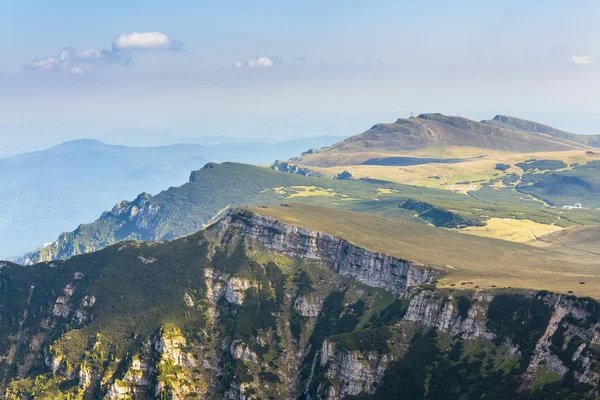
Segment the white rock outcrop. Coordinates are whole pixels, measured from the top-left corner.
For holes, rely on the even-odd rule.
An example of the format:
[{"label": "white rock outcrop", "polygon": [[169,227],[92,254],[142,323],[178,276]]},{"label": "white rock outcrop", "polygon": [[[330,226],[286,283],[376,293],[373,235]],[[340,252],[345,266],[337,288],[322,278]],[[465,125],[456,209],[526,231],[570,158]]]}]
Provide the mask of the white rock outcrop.
[{"label": "white rock outcrop", "polygon": [[246,290],[251,287],[251,283],[248,279],[237,277],[233,277],[228,280],[226,289],[225,293],[225,297],[228,302],[240,305],[244,302],[246,294]]},{"label": "white rock outcrop", "polygon": [[374,393],[377,384],[382,378],[391,358],[388,354],[383,354],[373,351],[366,352],[354,351],[339,348],[336,343],[325,340],[322,345],[321,352],[321,367],[327,368],[326,375],[331,382],[338,383],[331,385],[327,394],[327,398],[333,400],[342,399],[349,395],[357,395],[363,393]]}]

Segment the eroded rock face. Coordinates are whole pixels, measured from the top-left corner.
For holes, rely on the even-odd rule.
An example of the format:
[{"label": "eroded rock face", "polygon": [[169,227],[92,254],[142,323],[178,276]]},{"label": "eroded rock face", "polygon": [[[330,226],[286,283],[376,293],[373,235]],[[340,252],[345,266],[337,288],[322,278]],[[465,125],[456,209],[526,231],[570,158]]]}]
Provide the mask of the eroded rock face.
[{"label": "eroded rock face", "polygon": [[191,296],[187,293],[184,293],[184,296],[183,296],[186,306],[190,307],[194,307],[195,305],[195,303]]},{"label": "eroded rock face", "polygon": [[298,312],[298,313],[304,317],[313,317],[313,318],[318,316],[322,305],[323,300],[315,293],[310,293],[310,294],[298,296],[294,303],[294,307]]},{"label": "eroded rock face", "polygon": [[336,343],[324,340],[321,351],[321,367],[327,368],[326,374],[331,382],[338,382],[338,384],[331,385],[327,394],[327,399],[342,399],[349,395],[357,395],[363,393],[374,393],[378,382],[382,379],[384,372],[392,358],[387,354],[383,354],[373,351],[362,353],[359,351],[351,351],[338,347]]},{"label": "eroded rock face", "polygon": [[276,160],[271,166],[270,169],[278,171],[301,175],[306,176],[322,176],[322,174],[304,167],[300,167],[297,165],[288,163],[288,162]]},{"label": "eroded rock face", "polygon": [[[574,366],[579,367],[574,370],[574,375],[578,382],[596,385],[600,382],[600,363],[597,357],[593,356],[594,351],[590,346],[598,335],[600,331],[600,320],[586,308],[588,300],[578,300],[562,295],[545,296],[545,303],[553,310],[552,315],[544,333],[537,342],[526,371],[523,375],[520,391],[529,389],[541,366],[560,375],[564,375]],[[581,344],[566,361],[557,356],[556,352],[566,350],[571,340],[579,340]],[[562,346],[556,349],[555,344],[560,341],[553,342],[556,334],[562,336]]]},{"label": "eroded rock face", "polygon": [[166,360],[171,360],[176,365],[187,367],[193,367],[197,364],[190,355],[183,350],[187,343],[185,338],[179,331],[172,329],[164,329],[154,346],[156,351],[161,355],[161,359]]},{"label": "eroded rock face", "polygon": [[232,355],[235,359],[241,359],[247,362],[250,362],[256,364],[258,363],[258,358],[256,353],[250,349],[250,347],[239,340],[235,340],[237,341],[233,341],[230,347],[230,351]]},{"label": "eroded rock face", "polygon": [[466,316],[462,317],[460,315],[455,300],[452,296],[448,297],[443,293],[425,290],[417,292],[410,299],[409,307],[404,317],[404,320],[418,323],[430,328],[437,328],[452,335],[458,335],[464,339],[484,338],[490,340],[495,336],[486,328],[487,314],[488,307],[493,298],[493,293],[476,292],[470,300],[471,304]]},{"label": "eroded rock face", "polygon": [[126,373],[122,380],[115,380],[107,392],[106,398],[116,400],[135,398],[147,398],[148,393],[153,371],[149,364],[150,361],[149,356],[151,348],[151,343],[147,342],[145,346],[143,353],[132,358]]},{"label": "eroded rock face", "polygon": [[246,290],[251,287],[251,282],[247,279],[237,277],[233,277],[228,280],[225,293],[225,297],[228,302],[240,305],[243,303],[246,295]]},{"label": "eroded rock face", "polygon": [[323,263],[340,275],[352,277],[364,284],[374,287],[385,289],[395,294],[404,293],[410,287],[433,281],[440,274],[437,270],[380,253],[358,247],[346,241],[322,232],[312,231],[296,226],[283,224],[274,219],[254,214],[237,211],[230,214],[219,222],[219,228],[223,242],[233,242],[242,236],[247,242],[259,244],[269,250],[294,258],[299,258]]}]

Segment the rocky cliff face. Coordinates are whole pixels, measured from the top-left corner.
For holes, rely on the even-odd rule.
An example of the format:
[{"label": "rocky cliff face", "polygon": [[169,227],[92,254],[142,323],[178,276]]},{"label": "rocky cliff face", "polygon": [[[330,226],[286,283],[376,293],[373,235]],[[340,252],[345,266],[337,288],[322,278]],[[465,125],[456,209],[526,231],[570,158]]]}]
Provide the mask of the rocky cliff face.
[{"label": "rocky cliff face", "polygon": [[441,274],[438,270],[422,265],[358,247],[347,241],[322,232],[312,231],[296,226],[283,224],[274,219],[255,214],[240,212],[232,212],[218,223],[221,239],[227,243],[232,243],[242,238],[248,242],[262,246],[271,251],[293,258],[298,258],[320,262],[342,276],[349,276],[366,285],[384,289],[396,294],[404,293],[410,287],[431,282]]},{"label": "rocky cliff face", "polygon": [[[530,347],[523,338],[503,332],[502,328],[490,323],[490,313],[494,313],[500,298],[507,295],[499,293],[470,292],[412,291],[405,296],[409,304],[403,319],[397,322],[396,328],[400,330],[435,328],[437,332],[465,343],[492,343],[497,346],[495,352],[504,354],[505,361],[512,358],[522,363],[521,367],[512,369],[520,382],[512,398],[529,398],[532,387],[539,389],[540,381],[552,375],[556,383],[571,379],[582,388],[586,386],[591,393],[597,393],[600,375],[600,358],[597,346],[600,335],[600,310],[594,301],[586,299],[580,300],[569,296],[545,293],[525,292],[510,295],[511,299],[526,303],[538,302],[548,317],[538,329],[539,335],[529,331],[535,338]],[[346,396],[377,392],[376,388],[382,381],[386,369],[398,354],[402,357],[409,348],[407,341],[398,336],[388,342],[392,352],[381,352],[353,350],[337,343],[335,338],[324,341],[320,357],[328,381],[325,390],[318,391],[319,397],[331,399],[342,399]],[[518,309],[508,309],[505,316],[517,319]],[[468,305],[459,306],[461,297]],[[518,320],[517,324],[526,324],[529,322]]]},{"label": "rocky cliff face", "polygon": [[0,264],[0,388],[5,399],[42,398],[177,399],[301,399],[404,398],[408,394],[422,399],[475,398],[489,392],[507,399],[567,398],[567,394],[588,398],[598,395],[600,375],[600,304],[592,300],[544,292],[499,290],[440,290],[432,284],[439,272],[435,269],[364,249],[325,233],[311,231],[243,211],[235,211],[201,233],[163,244],[123,243],[103,251],[61,262],[26,267],[6,263]]},{"label": "rocky cliff face", "polygon": [[337,344],[326,339],[323,343],[320,358],[320,366],[326,369],[326,376],[330,383],[335,381],[323,395],[328,399],[342,399],[349,395],[358,395],[364,393],[374,393],[374,390],[383,377],[385,370],[389,364],[393,357],[387,354],[382,354],[376,351],[367,351],[363,352],[355,351],[339,350]]},{"label": "rocky cliff face", "polygon": [[[119,235],[118,229],[128,224],[128,230],[135,233],[129,239],[140,239],[146,237],[156,225],[156,219],[159,214],[160,206],[152,201],[152,196],[147,193],[142,193],[133,201],[120,201],[111,210],[103,213],[94,224],[86,225],[81,225],[74,231],[61,234],[56,241],[35,252],[26,255],[17,260],[22,265],[32,265],[42,262],[50,262],[54,260],[63,260],[73,256],[87,253],[98,250],[128,237]],[[88,238],[89,230],[95,230],[93,241]]]},{"label": "rocky cliff face", "polygon": [[306,176],[322,176],[321,174],[315,171],[305,168],[297,166],[298,165],[288,163],[288,162],[276,160],[271,166],[270,168],[274,170],[284,172]]}]

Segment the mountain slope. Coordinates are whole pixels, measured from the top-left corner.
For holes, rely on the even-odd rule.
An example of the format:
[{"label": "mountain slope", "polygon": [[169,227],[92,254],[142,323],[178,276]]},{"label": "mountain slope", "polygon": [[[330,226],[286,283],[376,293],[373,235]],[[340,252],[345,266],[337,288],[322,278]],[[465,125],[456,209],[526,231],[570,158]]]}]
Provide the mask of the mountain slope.
[{"label": "mountain slope", "polygon": [[230,163],[217,164],[209,163],[201,170],[192,172],[188,183],[179,187],[173,187],[154,196],[146,194],[139,195],[133,202],[123,201],[117,204],[110,212],[105,212],[95,223],[82,225],[73,232],[62,234],[55,242],[22,260],[26,263],[62,259],[99,249],[122,240],[138,240],[149,241],[168,240],[198,231],[221,211],[231,206],[256,205],[283,201],[287,198],[297,196],[299,200],[310,197],[317,186],[330,190],[315,193],[315,200],[324,199],[342,199],[342,197],[372,195],[376,190],[373,186],[362,183],[305,177],[242,164]]},{"label": "mountain slope", "polygon": [[329,167],[336,165],[348,165],[369,164],[370,160],[377,160],[380,164],[386,153],[403,153],[423,149],[445,149],[455,147],[463,147],[485,149],[497,151],[521,153],[552,151],[561,151],[587,148],[581,144],[535,132],[526,132],[498,127],[460,117],[447,116],[440,114],[422,114],[417,117],[399,119],[395,122],[378,124],[363,133],[351,137],[318,152],[305,154],[293,160],[304,166]]},{"label": "mountain slope", "polygon": [[547,171],[539,173],[527,173],[523,175],[521,184],[517,185],[516,189],[521,192],[530,194],[535,196],[554,206],[571,206],[576,203],[580,203],[585,207],[600,208],[600,161],[593,161],[586,164],[578,165],[569,170],[557,171]]},{"label": "mountain slope", "polygon": [[70,229],[80,221],[90,220],[104,210],[106,204],[112,204],[124,197],[133,197],[143,191],[156,192],[164,187],[184,182],[188,171],[205,163],[202,148],[167,147],[159,148],[134,148],[122,146],[110,146],[93,140],[83,140],[65,143],[47,150],[12,157],[2,160],[9,168],[4,173],[0,170],[0,254],[4,257],[15,256],[55,237],[63,231]]},{"label": "mountain slope", "polygon": [[[567,219],[559,217],[561,210],[552,209],[541,204],[525,200],[496,201],[480,200],[450,191],[405,185],[382,181],[365,179],[357,180],[342,180],[312,177],[274,171],[270,169],[235,163],[209,163],[201,170],[192,172],[189,183],[178,187],[173,187],[154,196],[142,194],[132,201],[121,201],[93,223],[80,225],[76,230],[62,234],[51,244],[20,259],[19,262],[28,264],[56,259],[65,259],[74,255],[95,251],[122,240],[162,241],[194,233],[227,208],[248,205],[278,204],[284,201],[299,202],[362,212],[452,228],[484,224],[488,218],[526,218],[542,224],[555,223],[559,226],[600,223],[600,217],[589,210],[583,210]],[[403,206],[409,203],[423,205],[434,212]]]},{"label": "mountain slope", "polygon": [[0,256],[4,258],[20,255],[45,242],[51,241],[62,232],[73,229],[80,222],[93,220],[111,204],[125,198],[133,198],[142,192],[156,193],[168,187],[185,183],[190,171],[198,169],[208,161],[235,161],[258,164],[271,162],[280,157],[290,157],[310,147],[329,145],[336,140],[331,137],[320,137],[277,143],[244,143],[236,142],[207,145],[182,144],[157,147],[134,147],[109,145],[93,140],[82,140],[67,142],[46,150],[14,156],[0,161]]},{"label": "mountain slope", "polygon": [[550,126],[531,121],[509,116],[500,115],[496,115],[493,119],[480,121],[483,123],[503,128],[529,132],[536,132],[586,145],[592,147],[600,147],[600,135],[581,135],[568,132],[554,128]]},{"label": "mountain slope", "polygon": [[580,250],[596,254],[600,256],[600,226],[593,226],[585,227],[577,226],[555,232],[551,234],[540,237],[537,239],[553,246],[561,246],[571,249]]},{"label": "mountain slope", "polygon": [[460,289],[438,290],[431,282],[440,274],[440,269],[372,251],[323,232],[312,231],[239,209],[203,232],[167,243],[124,243],[65,261],[24,267],[3,262],[0,271],[0,316],[0,391],[5,399],[202,399],[363,399],[416,398],[431,400],[460,397],[505,399],[588,398],[598,390],[600,358],[593,344],[600,325],[600,305],[593,300],[533,291]]}]

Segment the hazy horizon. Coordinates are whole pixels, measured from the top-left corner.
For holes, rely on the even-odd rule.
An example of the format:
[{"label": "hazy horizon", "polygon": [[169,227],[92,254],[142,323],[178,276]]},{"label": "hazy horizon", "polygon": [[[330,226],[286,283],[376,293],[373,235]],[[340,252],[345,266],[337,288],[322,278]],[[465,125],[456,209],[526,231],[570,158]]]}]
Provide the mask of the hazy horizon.
[{"label": "hazy horizon", "polygon": [[[112,137],[116,142],[157,144],[180,138],[210,135],[257,137],[282,137],[356,134],[379,122],[388,122],[414,114],[436,112],[480,120],[503,114],[532,120],[575,133],[600,134],[600,76],[598,47],[594,39],[600,32],[597,22],[600,4],[586,0],[575,6],[554,0],[541,5],[510,1],[495,4],[467,1],[449,4],[439,1],[400,3],[381,1],[349,5],[342,1],[281,4],[228,2],[208,5],[186,0],[175,6],[154,0],[140,4],[111,1],[94,4],[71,2],[51,3],[33,0],[23,7],[23,2],[9,1],[0,5],[0,141],[4,153],[43,148],[71,139]],[[127,131],[127,138],[114,133]]]}]

